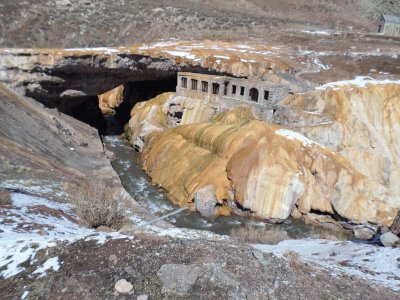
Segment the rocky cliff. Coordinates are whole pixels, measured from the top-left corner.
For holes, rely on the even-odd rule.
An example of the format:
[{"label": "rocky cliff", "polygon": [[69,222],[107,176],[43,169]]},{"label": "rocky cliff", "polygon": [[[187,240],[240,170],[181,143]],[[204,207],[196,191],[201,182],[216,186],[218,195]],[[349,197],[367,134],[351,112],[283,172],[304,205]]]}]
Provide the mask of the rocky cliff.
[{"label": "rocky cliff", "polygon": [[[357,171],[388,187],[394,195],[398,195],[400,191],[397,183],[400,179],[400,168],[399,161],[400,147],[396,140],[400,133],[399,122],[400,124],[400,83],[388,83],[359,78],[359,80],[346,82],[335,85],[323,87],[319,90],[287,98],[284,105],[294,110],[293,114],[285,113],[285,119],[277,115],[272,122],[287,126],[301,132],[311,139],[327,147],[349,160]],[[314,122],[316,117],[323,118],[323,122]],[[296,119],[292,118],[292,114]]]},{"label": "rocky cliff", "polygon": [[[400,205],[398,194],[399,168],[398,164],[399,150],[394,138],[398,136],[399,110],[398,102],[399,84],[361,80],[329,86],[324,86],[315,91],[288,97],[281,102],[270,122],[281,126],[269,124],[254,120],[249,109],[243,107],[217,115],[208,123],[210,115],[205,113],[209,107],[201,107],[201,101],[166,94],[134,108],[128,128],[133,135],[132,144],[139,138],[143,166],[154,182],[167,190],[172,201],[182,206],[188,203],[207,216],[230,213],[233,204],[275,222],[282,220],[290,215],[298,217],[316,213],[329,215],[336,219],[343,218],[352,222],[391,225]],[[171,108],[182,112],[182,119],[180,123],[167,122],[172,115]]]}]

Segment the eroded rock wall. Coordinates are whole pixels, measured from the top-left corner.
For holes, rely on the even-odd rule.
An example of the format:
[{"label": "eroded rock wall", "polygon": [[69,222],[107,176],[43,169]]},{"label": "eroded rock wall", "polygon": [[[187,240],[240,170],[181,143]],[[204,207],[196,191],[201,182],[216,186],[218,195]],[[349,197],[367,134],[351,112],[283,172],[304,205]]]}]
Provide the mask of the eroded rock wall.
[{"label": "eroded rock wall", "polygon": [[397,212],[398,205],[389,189],[355,170],[347,159],[293,131],[252,119],[248,108],[240,108],[234,111],[228,111],[219,116],[212,122],[195,123],[152,133],[146,137],[141,159],[145,170],[152,178],[155,183],[168,190],[171,200],[181,206],[198,201],[199,196],[204,201],[210,201],[215,204],[217,214],[220,209],[226,210],[234,202],[264,218],[280,221],[288,217],[291,212],[299,211],[303,214],[316,211],[333,215],[338,214],[342,217],[360,223],[377,223],[390,225]]},{"label": "eroded rock wall", "polygon": [[400,194],[400,188],[399,183],[400,179],[400,144],[397,140],[400,135],[400,84],[368,84],[362,87],[351,85],[306,93],[286,99],[285,105],[295,113],[286,115],[284,120],[277,116],[272,121],[289,127],[302,133],[311,139],[325,146],[349,160],[354,168],[361,173],[389,188],[393,194]]}]

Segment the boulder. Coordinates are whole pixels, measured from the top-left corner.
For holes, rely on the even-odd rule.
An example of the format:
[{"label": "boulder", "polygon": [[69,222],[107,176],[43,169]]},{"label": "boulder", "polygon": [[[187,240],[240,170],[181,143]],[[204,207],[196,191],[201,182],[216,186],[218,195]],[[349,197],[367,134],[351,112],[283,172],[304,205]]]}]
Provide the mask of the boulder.
[{"label": "boulder", "polygon": [[201,215],[205,217],[210,219],[216,217],[216,215],[218,211],[216,207],[218,202],[216,201],[215,196],[215,191],[212,185],[208,185],[197,192],[196,191],[194,199],[196,209]]},{"label": "boulder", "polygon": [[400,242],[400,238],[391,232],[385,232],[387,233],[383,233],[380,237],[381,243],[386,247],[394,247]]},{"label": "boulder", "polygon": [[126,294],[132,292],[133,286],[133,285],[124,279],[121,279],[117,281],[115,285],[115,289],[118,293],[122,294]]},{"label": "boulder", "polygon": [[193,265],[175,264],[166,264],[162,265],[157,274],[160,279],[162,283],[162,290],[161,288],[162,294],[171,293],[183,296],[189,291],[192,286],[196,281],[198,277],[201,273],[201,267]]},{"label": "boulder", "polygon": [[377,232],[377,230],[370,227],[364,226],[357,226],[359,227],[354,227],[352,230],[355,238],[361,240],[368,240],[374,237],[374,236]]}]

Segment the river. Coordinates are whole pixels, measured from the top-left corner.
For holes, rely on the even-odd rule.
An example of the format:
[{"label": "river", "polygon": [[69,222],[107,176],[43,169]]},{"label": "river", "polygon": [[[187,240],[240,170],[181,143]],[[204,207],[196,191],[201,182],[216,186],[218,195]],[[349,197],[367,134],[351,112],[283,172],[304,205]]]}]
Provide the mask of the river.
[{"label": "river", "polygon": [[[162,216],[180,208],[168,200],[168,195],[166,191],[153,185],[150,178],[142,169],[139,163],[139,158],[140,154],[118,136],[104,136],[103,141],[109,150],[114,153],[115,158],[112,162],[113,167],[119,175],[122,183],[127,192],[143,207],[156,216]],[[202,230],[208,230],[218,234],[228,234],[233,230],[248,225],[258,227],[263,227],[266,231],[273,230],[283,230],[292,238],[329,238],[341,240],[347,240],[352,238],[349,235],[323,228],[317,228],[314,226],[308,225],[301,221],[289,218],[283,224],[270,224],[257,219],[232,215],[228,217],[220,216],[212,220],[205,219],[198,213],[187,210],[167,218],[166,221],[178,227],[183,227]]]}]

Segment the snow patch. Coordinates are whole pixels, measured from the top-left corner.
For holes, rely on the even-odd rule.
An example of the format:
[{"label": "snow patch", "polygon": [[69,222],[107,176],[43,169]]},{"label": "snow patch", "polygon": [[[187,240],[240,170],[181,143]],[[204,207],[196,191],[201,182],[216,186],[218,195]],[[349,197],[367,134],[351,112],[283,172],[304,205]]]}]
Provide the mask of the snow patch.
[{"label": "snow patch", "polygon": [[[11,196],[13,206],[9,208],[3,208],[0,214],[0,276],[4,278],[9,278],[25,270],[21,264],[28,261],[33,262],[38,251],[54,246],[63,241],[71,243],[81,239],[88,241],[93,240],[100,244],[104,244],[109,239],[133,238],[116,232],[109,233],[101,232],[97,232],[96,230],[82,227],[72,220],[78,218],[73,214],[71,205],[53,202],[46,199],[26,195],[18,193],[12,193]],[[54,259],[47,262],[43,267],[56,267]],[[42,207],[45,207],[55,210],[50,212]]]},{"label": "snow patch", "polygon": [[139,50],[145,50],[149,49],[160,48],[172,46],[177,45],[180,43],[176,41],[172,42],[173,41],[166,41],[164,42],[158,42],[153,44],[147,45],[141,45],[143,46],[139,47]]},{"label": "snow patch", "polygon": [[297,252],[302,260],[312,263],[335,274],[342,272],[350,275],[354,275],[372,282],[383,285],[393,290],[400,291],[400,270],[398,267],[398,260],[400,260],[400,249],[396,248],[379,247],[374,245],[349,242],[350,241],[334,241],[318,239],[306,239],[304,240],[287,240],[275,245],[263,245],[265,244],[254,245],[255,248],[263,252],[267,252],[272,253],[276,256],[283,257],[286,252],[291,251]]},{"label": "snow patch", "polygon": [[212,55],[216,58],[225,59],[230,60],[230,57],[228,56],[216,55]]},{"label": "snow patch", "polygon": [[301,30],[301,32],[314,35],[330,35],[333,33],[326,31],[315,31],[305,30]]},{"label": "snow patch", "polygon": [[241,58],[241,60],[240,58],[241,62],[250,63],[256,63],[256,60],[245,59]]},{"label": "snow patch", "polygon": [[119,53],[120,52],[118,49],[106,47],[96,47],[92,48],[68,48],[64,50],[67,51],[94,51],[103,52],[107,54],[115,53]]},{"label": "snow patch", "polygon": [[39,278],[45,276],[47,271],[51,269],[53,269],[53,271],[57,271],[60,269],[60,265],[59,258],[57,257],[52,257],[54,258],[49,258],[43,265],[38,267],[33,273],[34,274],[39,274]]},{"label": "snow patch", "polygon": [[326,148],[325,147],[309,139],[303,135],[297,132],[285,129],[280,129],[275,131],[276,134],[284,137],[290,140],[296,140],[302,142],[303,145],[306,146],[311,146],[316,145],[322,148]]},{"label": "snow patch", "polygon": [[195,59],[196,57],[196,56],[188,52],[180,51],[164,51],[170,55],[174,56],[183,57],[189,59]]},{"label": "snow patch", "polygon": [[388,80],[390,79],[382,80],[378,80],[368,76],[358,76],[351,80],[347,80],[335,82],[331,82],[323,85],[315,89],[320,90],[325,90],[328,88],[332,88],[336,90],[343,86],[352,85],[359,87],[366,87],[367,84],[400,84],[400,80]]},{"label": "snow patch", "polygon": [[316,64],[319,68],[320,69],[326,70],[331,69],[332,65],[325,65],[319,60],[321,59],[315,58],[314,60],[314,64]]}]

